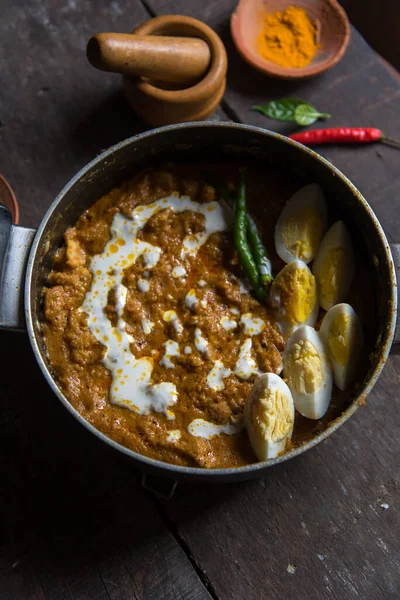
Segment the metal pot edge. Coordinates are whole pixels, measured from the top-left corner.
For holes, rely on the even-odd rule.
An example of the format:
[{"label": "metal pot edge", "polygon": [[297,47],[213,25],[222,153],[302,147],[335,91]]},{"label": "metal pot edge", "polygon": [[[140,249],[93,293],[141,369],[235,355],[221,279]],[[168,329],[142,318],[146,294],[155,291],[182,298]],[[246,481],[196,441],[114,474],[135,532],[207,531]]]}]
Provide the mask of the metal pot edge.
[{"label": "metal pot edge", "polygon": [[[364,404],[366,398],[375,384],[386,362],[391,346],[395,330],[397,310],[397,285],[394,265],[388,241],[380,223],[372,209],[359,191],[343,173],[327,160],[312,150],[280,134],[258,127],[235,123],[205,121],[171,125],[150,130],[122,141],[106,150],[86,165],[70,179],[52,203],[43,218],[33,241],[28,261],[25,280],[25,315],[28,333],[35,357],[46,380],[57,397],[72,416],[99,439],[115,450],[129,458],[141,469],[154,474],[179,480],[192,480],[204,482],[217,482],[240,481],[261,477],[268,468],[277,465],[302,454],[328,437],[353,415],[359,405]],[[35,327],[35,317],[31,311],[31,284],[36,255],[40,247],[42,234],[56,207],[70,188],[94,167],[111,156],[122,147],[131,145],[143,137],[156,136],[165,131],[195,128],[212,128],[241,129],[257,135],[265,135],[279,140],[284,143],[298,147],[300,151],[308,153],[316,160],[322,163],[349,188],[356,200],[360,202],[372,221],[384,248],[389,269],[391,296],[388,300],[391,318],[384,333],[379,359],[366,384],[342,415],[330,423],[328,428],[305,444],[269,461],[238,467],[223,469],[208,469],[179,466],[152,459],[131,450],[117,443],[96,429],[76,411],[59,389],[41,355],[36,338]]]}]

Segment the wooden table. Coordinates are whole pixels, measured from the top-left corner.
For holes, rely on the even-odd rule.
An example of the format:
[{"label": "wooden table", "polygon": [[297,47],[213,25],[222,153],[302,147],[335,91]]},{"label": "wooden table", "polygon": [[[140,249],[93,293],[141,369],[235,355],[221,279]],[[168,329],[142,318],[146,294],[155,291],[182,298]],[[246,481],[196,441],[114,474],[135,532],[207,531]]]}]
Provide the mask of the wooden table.
[{"label": "wooden table", "polygon": [[[400,413],[399,409],[400,357],[391,357],[367,404],[344,427],[314,450],[274,469],[262,480],[239,485],[203,486],[180,485],[170,503],[162,503],[142,488],[137,473],[76,424],[50,392],[37,367],[25,334],[1,333],[1,445],[2,485],[0,503],[2,516],[0,600],[185,599],[281,600],[288,598],[303,600],[344,599],[383,600],[400,598],[399,449]],[[316,79],[301,83],[274,82],[251,70],[234,52],[229,33],[229,16],[235,4],[233,0],[159,0],[133,1],[21,0],[0,8],[0,171],[9,179],[19,198],[23,225],[37,227],[48,205],[67,180],[101,149],[146,128],[131,112],[122,94],[119,77],[93,70],[85,59],[85,44],[92,33],[99,31],[129,31],[153,14],[183,13],[204,19],[221,34],[230,56],[227,95],[214,118],[231,119],[290,132],[292,126],[269,121],[249,109],[249,105],[289,94],[310,100],[320,109],[332,113],[331,125],[375,125],[400,138],[400,92],[399,83],[354,29],[346,56],[334,70]],[[379,146],[323,148],[323,153],[352,179],[373,206],[390,239],[400,241],[399,154],[391,148]]]}]

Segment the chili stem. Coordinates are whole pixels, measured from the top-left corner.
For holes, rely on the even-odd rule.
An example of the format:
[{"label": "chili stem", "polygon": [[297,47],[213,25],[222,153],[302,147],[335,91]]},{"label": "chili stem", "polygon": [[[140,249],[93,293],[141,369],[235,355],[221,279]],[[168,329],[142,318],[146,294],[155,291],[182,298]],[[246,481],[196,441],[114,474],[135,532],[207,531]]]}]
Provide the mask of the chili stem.
[{"label": "chili stem", "polygon": [[400,148],[400,141],[397,140],[390,137],[389,137],[382,135],[381,140],[382,142],[397,148]]}]

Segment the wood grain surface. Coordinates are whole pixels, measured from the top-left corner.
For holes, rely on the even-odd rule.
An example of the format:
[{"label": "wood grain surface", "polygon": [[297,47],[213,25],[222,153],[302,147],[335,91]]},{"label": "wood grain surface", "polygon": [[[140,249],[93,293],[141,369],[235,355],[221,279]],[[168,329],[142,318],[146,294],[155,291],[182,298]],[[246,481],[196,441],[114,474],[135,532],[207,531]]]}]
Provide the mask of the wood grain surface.
[{"label": "wood grain surface", "polygon": [[368,41],[374,49],[387,59],[391,64],[400,70],[400,38],[397,34],[397,30],[398,0],[385,0],[384,9],[382,11],[382,5],[379,1],[373,0],[341,0],[340,3],[346,11],[349,18]]},{"label": "wood grain surface", "polygon": [[[221,486],[179,486],[171,502],[163,504],[144,491],[130,465],[103,446],[79,426],[51,394],[36,365],[26,335],[1,332],[0,438],[1,494],[0,600],[185,599],[281,600],[292,597],[301,600],[399,600],[400,531],[399,410],[400,356],[392,356],[366,404],[347,424],[315,450],[273,469],[264,479],[246,484]],[[14,187],[19,200],[23,225],[37,226],[51,201],[70,177],[102,149],[145,128],[130,109],[121,92],[119,77],[90,68],[84,50],[89,36],[98,31],[128,32],[152,14],[183,13],[203,19],[221,34],[229,54],[228,86],[224,101],[214,118],[238,120],[289,133],[293,127],[269,120],[250,110],[250,105],[285,95],[298,95],[333,115],[329,125],[373,125],[400,139],[400,85],[355,29],[343,62],[325,76],[299,84],[269,80],[254,71],[236,55],[229,37],[229,16],[236,3],[232,0],[153,0],[124,2],[116,0],[20,0],[0,5],[0,170]],[[400,241],[400,154],[391,148],[376,146],[321,148],[322,153],[354,181],[377,212],[391,240]]]}]

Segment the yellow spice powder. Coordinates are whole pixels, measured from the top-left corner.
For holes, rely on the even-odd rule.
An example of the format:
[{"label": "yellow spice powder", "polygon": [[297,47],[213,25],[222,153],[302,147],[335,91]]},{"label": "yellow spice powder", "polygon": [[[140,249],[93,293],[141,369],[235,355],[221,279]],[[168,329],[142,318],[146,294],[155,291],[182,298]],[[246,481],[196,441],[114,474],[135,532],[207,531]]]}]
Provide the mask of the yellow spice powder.
[{"label": "yellow spice powder", "polygon": [[263,29],[257,40],[257,47],[258,51],[262,57],[283,67],[296,68],[301,68],[307,66],[312,60],[315,55],[318,48],[316,40],[316,29],[304,9],[295,6],[291,6],[282,12],[277,11],[275,14],[268,14],[264,16]]}]

